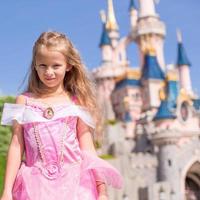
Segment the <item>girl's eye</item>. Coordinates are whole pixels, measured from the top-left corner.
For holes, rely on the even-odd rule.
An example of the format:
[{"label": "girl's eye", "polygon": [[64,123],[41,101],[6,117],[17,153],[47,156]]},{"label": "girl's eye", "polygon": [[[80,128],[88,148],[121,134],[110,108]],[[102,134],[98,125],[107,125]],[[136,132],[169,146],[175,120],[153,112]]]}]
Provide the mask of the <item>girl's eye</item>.
[{"label": "girl's eye", "polygon": [[61,67],[61,65],[55,65],[54,64],[53,69],[57,69]]},{"label": "girl's eye", "polygon": [[41,64],[42,65],[37,66],[41,69],[46,69],[46,65]]}]

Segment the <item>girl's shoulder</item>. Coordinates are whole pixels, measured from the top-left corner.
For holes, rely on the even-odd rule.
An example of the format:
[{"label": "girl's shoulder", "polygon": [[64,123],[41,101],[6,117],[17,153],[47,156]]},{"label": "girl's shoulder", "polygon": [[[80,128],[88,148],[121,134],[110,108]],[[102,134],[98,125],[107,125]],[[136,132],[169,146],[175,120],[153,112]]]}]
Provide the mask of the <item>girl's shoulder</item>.
[{"label": "girl's shoulder", "polygon": [[34,98],[35,95],[33,93],[26,91],[24,92],[19,96],[23,96],[25,98],[29,97]]},{"label": "girl's shoulder", "polygon": [[28,99],[33,98],[34,98],[34,95],[30,92],[25,91],[25,92],[22,93],[17,96],[16,97],[15,103],[18,104],[22,104],[26,105],[28,101]]},{"label": "girl's shoulder", "polygon": [[25,93],[20,94],[17,96],[16,97],[15,103],[18,104],[24,104],[25,106],[27,99],[28,95],[26,91]]}]

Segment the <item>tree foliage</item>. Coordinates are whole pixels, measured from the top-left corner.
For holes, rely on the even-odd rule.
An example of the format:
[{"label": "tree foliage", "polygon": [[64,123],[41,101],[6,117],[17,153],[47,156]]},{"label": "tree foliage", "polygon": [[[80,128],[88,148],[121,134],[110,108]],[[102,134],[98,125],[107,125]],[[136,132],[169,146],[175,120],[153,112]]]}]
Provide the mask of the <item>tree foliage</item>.
[{"label": "tree foliage", "polygon": [[[0,126],[0,155],[4,155],[5,156],[7,151],[11,136],[11,127],[9,126]],[[14,103],[15,99],[15,98],[11,96],[6,96],[8,97],[1,97],[0,100],[0,117],[1,119],[3,108],[3,106],[5,102],[10,103]]]},{"label": "tree foliage", "polygon": [[[10,142],[11,134],[11,127],[9,126],[1,126],[0,124],[0,193],[1,193],[3,185],[3,179],[5,170],[6,160],[6,156],[8,148]],[[15,102],[15,98],[11,96],[6,96],[8,97],[0,97],[0,120],[2,116],[3,107],[4,103],[13,103]]]}]

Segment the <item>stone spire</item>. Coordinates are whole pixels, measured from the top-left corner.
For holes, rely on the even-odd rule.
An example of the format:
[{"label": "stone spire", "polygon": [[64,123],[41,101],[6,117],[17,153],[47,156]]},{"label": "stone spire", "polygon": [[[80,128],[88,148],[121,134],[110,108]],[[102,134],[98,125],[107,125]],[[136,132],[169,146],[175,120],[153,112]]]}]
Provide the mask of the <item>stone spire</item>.
[{"label": "stone spire", "polygon": [[115,15],[113,4],[113,0],[108,0],[108,10],[107,17],[106,28],[111,31],[114,30],[112,31],[117,31],[119,29],[118,26]]},{"label": "stone spire", "polygon": [[177,30],[177,34],[178,48],[177,64],[177,66],[179,66],[180,67],[184,65],[191,66],[190,62],[188,58],[185,50],[183,44],[182,39],[182,35],[180,30]]},{"label": "stone spire", "polygon": [[191,79],[190,74],[190,68],[189,66],[191,65],[189,61],[185,50],[182,41],[182,36],[180,30],[177,30],[178,49],[177,61],[177,65],[179,73],[179,77],[180,85],[181,89],[188,94],[193,94],[192,89]]},{"label": "stone spire", "polygon": [[106,29],[108,33],[109,37],[111,41],[111,46],[114,48],[116,48],[118,44],[120,36],[119,35],[119,30],[118,25],[116,20],[115,15],[113,4],[113,0],[107,0],[108,4],[107,14],[106,25]]},{"label": "stone spire", "polygon": [[136,8],[136,4],[135,4],[134,0],[130,0],[129,10],[130,18],[130,23],[132,31],[134,31],[137,24],[138,16],[138,12]]},{"label": "stone spire", "polygon": [[129,10],[131,13],[131,11],[136,9],[136,5],[134,0],[130,0]]},{"label": "stone spire", "polygon": [[103,28],[100,41],[99,47],[101,48],[102,54],[102,61],[103,63],[107,62],[111,62],[112,60],[112,53],[111,44],[111,40],[109,36],[108,31],[106,28],[106,15],[104,10],[102,10],[101,12],[100,10],[100,15],[103,26]]},{"label": "stone spire", "polygon": [[144,60],[144,52],[141,50],[145,47],[142,46],[145,45],[146,41],[145,41],[146,36],[150,38],[150,40],[156,51],[156,55],[159,63],[163,71],[166,71],[165,67],[164,52],[164,40],[166,33],[165,25],[160,19],[155,9],[155,4],[154,0],[139,0],[139,5],[138,14],[137,25],[135,29],[132,29],[131,37],[137,42],[139,48],[140,56],[140,66],[143,66]]},{"label": "stone spire", "polygon": [[105,45],[110,45],[111,43],[111,41],[108,34],[106,27],[106,17],[105,12],[103,9],[100,13],[101,19],[103,26],[103,28],[100,42],[99,46],[101,47]]},{"label": "stone spire", "polygon": [[145,17],[149,16],[147,17],[152,16],[157,16],[155,9],[155,5],[154,0],[139,0],[139,6],[140,4],[139,9],[139,17]]}]

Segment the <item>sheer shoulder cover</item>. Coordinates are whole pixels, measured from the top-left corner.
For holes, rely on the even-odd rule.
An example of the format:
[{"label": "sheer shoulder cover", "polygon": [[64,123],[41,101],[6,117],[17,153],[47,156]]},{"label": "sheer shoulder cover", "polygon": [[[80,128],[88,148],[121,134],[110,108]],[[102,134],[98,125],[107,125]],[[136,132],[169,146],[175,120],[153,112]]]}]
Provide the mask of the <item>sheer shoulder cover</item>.
[{"label": "sheer shoulder cover", "polygon": [[77,132],[78,130],[79,134],[83,134],[81,133],[85,132],[89,131],[89,127],[79,118],[78,117],[77,128]]},{"label": "sheer shoulder cover", "polygon": [[21,104],[17,104],[5,103],[4,106],[2,114],[1,123],[1,125],[12,125],[14,120],[15,120],[20,124],[22,124],[24,120],[23,119],[25,107],[25,105]]},{"label": "sheer shoulder cover", "polygon": [[[17,104],[5,103],[4,106],[1,120],[1,124],[4,125],[11,125],[13,124],[13,120],[16,120],[19,124],[23,124],[35,122],[46,122],[50,121],[50,120],[45,118],[39,113],[29,106],[21,104]],[[95,125],[92,117],[85,107],[72,104],[70,104],[62,107],[62,109],[56,109],[56,106],[55,109],[55,114],[53,118],[51,120],[55,120],[61,118],[63,118],[69,116],[77,116],[86,124],[90,127],[94,129]]]}]

